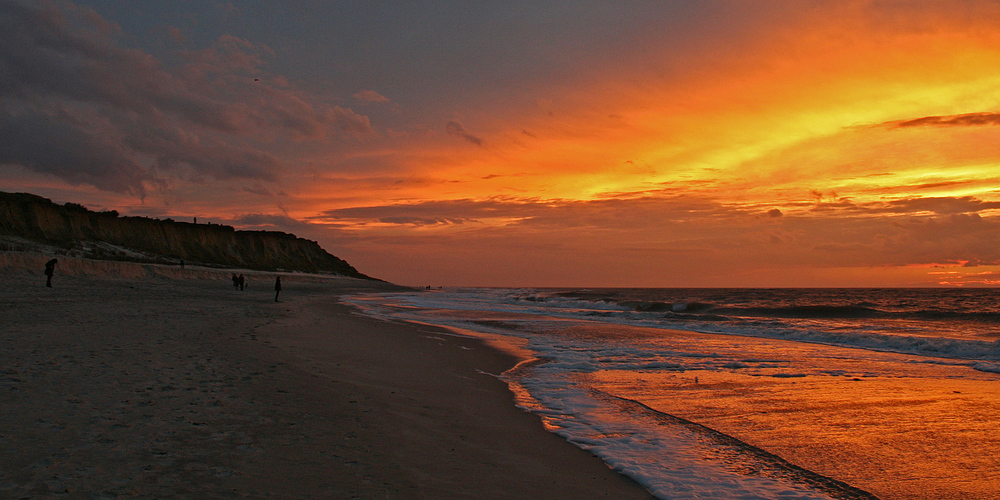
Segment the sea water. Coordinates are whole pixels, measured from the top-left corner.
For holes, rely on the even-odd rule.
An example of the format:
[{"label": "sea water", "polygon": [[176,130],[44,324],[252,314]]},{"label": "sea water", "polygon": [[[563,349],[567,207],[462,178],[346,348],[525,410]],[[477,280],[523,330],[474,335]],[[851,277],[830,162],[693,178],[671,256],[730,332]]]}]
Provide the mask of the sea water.
[{"label": "sea water", "polygon": [[541,416],[547,428],[601,457],[610,467],[637,480],[661,498],[870,498],[869,492],[883,498],[1000,498],[1000,292],[992,289],[523,289],[465,288],[355,297],[352,301],[371,315],[443,325],[467,334],[497,335],[517,341],[533,358],[503,375],[523,408]]}]

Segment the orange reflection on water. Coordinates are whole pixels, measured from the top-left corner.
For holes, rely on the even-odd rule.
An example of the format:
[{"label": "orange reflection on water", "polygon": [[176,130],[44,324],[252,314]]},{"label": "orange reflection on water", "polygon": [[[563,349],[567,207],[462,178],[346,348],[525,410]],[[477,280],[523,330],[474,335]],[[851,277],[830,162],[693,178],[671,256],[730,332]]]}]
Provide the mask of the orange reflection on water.
[{"label": "orange reflection on water", "polygon": [[[756,347],[772,349],[776,357],[789,359],[790,365],[759,363],[724,371],[642,372],[605,371],[584,376],[595,388],[639,401],[662,412],[699,423],[785,458],[789,462],[866,490],[886,499],[935,498],[1000,498],[1000,433],[996,432],[1000,411],[1000,376],[962,366],[913,362],[918,359],[912,356],[761,340]],[[822,357],[822,368],[811,360]]]}]

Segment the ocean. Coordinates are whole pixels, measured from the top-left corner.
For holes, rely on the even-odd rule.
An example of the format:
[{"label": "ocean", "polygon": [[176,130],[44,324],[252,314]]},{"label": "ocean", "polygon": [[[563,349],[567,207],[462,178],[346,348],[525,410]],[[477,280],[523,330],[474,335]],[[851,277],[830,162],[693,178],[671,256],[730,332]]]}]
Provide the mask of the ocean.
[{"label": "ocean", "polygon": [[1000,291],[992,289],[634,289],[452,288],[414,292],[357,296],[349,300],[372,316],[446,326],[461,335],[476,335],[520,351],[529,360],[501,375],[515,393],[517,405],[542,417],[545,427],[601,457],[609,466],[643,484],[659,498],[1000,498],[1000,309]]}]

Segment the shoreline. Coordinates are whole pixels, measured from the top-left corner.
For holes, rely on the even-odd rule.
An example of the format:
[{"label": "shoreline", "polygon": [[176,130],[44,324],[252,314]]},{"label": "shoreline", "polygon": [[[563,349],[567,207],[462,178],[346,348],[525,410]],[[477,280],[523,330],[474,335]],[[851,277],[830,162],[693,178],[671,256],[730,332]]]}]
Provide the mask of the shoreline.
[{"label": "shoreline", "polygon": [[[542,407],[540,413],[568,439],[583,443],[619,469],[635,466],[630,474],[663,498],[689,497],[669,489],[680,467],[671,462],[684,448],[685,436],[670,436],[671,429],[683,428],[709,438],[713,445],[683,459],[692,465],[709,456],[715,463],[736,464],[737,475],[746,470],[766,470],[763,476],[813,485],[837,498],[926,498],[996,498],[998,480],[995,453],[1000,441],[989,426],[998,411],[997,374],[971,361],[766,337],[693,332],[668,328],[588,319],[594,313],[586,307],[576,316],[558,314],[562,309],[509,306],[510,290],[471,296],[462,293],[388,301],[347,299],[384,317],[400,317],[526,337],[547,362],[523,378]],[[713,491],[716,498],[739,495],[718,493],[706,468],[680,482],[701,492]],[[918,296],[916,304],[935,303],[936,295]],[[667,435],[664,446],[644,447],[639,443],[654,442]],[[621,413],[610,411],[603,405],[622,407]],[[658,464],[646,472],[638,464]]]},{"label": "shoreline", "polygon": [[52,289],[44,287],[44,277],[29,258],[23,267],[11,265],[8,258],[0,267],[6,286],[0,292],[0,322],[6,331],[0,339],[0,400],[7,410],[0,415],[0,496],[23,497],[62,495],[102,498],[154,497],[333,498],[652,498],[640,485],[608,468],[599,458],[544,430],[538,417],[516,408],[511,390],[497,376],[518,361],[479,339],[450,336],[443,329],[384,321],[360,315],[335,297],[365,290],[386,290],[393,284],[326,277],[285,280],[280,303],[273,302],[273,291],[256,280],[246,292],[233,291],[225,269],[212,276],[170,277],[148,271],[148,264],[101,264],[75,270],[57,267]]},{"label": "shoreline", "polygon": [[[333,320],[331,325],[318,321],[308,326],[309,314],[293,313],[294,330],[281,322],[271,325],[262,333],[281,350],[308,362],[307,369],[316,377],[333,381],[354,398],[347,402],[366,416],[357,433],[366,432],[368,450],[360,455],[386,457],[393,477],[377,493],[392,498],[653,498],[642,486],[610,469],[598,457],[545,430],[539,417],[516,407],[513,394],[499,376],[522,359],[488,345],[484,339],[459,336],[445,328],[379,320],[359,313],[354,307],[320,298],[303,307]],[[386,471],[355,455],[359,450],[351,449],[342,456],[348,462],[357,462],[373,476],[382,476]],[[389,369],[373,368],[375,360],[389,361]],[[341,335],[337,342],[330,342],[329,334]],[[393,351],[381,349],[391,344]]]}]

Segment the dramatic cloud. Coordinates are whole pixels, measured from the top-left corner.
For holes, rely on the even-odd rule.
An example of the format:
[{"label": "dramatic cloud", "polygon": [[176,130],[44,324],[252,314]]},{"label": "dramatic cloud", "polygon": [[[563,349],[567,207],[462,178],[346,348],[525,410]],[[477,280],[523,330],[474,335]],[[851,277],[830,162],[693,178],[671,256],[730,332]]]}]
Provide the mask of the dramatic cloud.
[{"label": "dramatic cloud", "polygon": [[1000,172],[1000,109],[994,96],[1000,76],[1000,12],[993,1],[940,2],[802,1],[753,2],[634,2],[624,9],[602,2],[479,2],[457,10],[419,2],[315,3],[306,16],[288,15],[288,6],[272,2],[109,2],[105,0],[0,0],[0,188],[136,213],[158,213],[310,234],[328,249],[378,277],[409,284],[643,286],[828,286],[927,285],[927,270],[937,265],[992,265],[1000,260]]},{"label": "dramatic cloud", "polygon": [[448,134],[460,137],[473,144],[480,146],[484,145],[482,139],[471,134],[466,130],[462,124],[456,121],[449,121],[446,125],[445,129]]},{"label": "dramatic cloud", "polygon": [[144,195],[148,187],[163,185],[164,176],[177,171],[188,177],[237,178],[273,181],[280,163],[274,156],[235,138],[321,140],[335,133],[371,134],[369,119],[346,108],[315,105],[279,77],[268,77],[261,69],[271,49],[230,35],[222,35],[211,47],[179,54],[184,63],[173,71],[148,53],[118,45],[121,29],[91,10],[49,2],[25,3],[14,0],[0,0],[0,28],[4,33],[4,43],[0,45],[0,128],[0,165],[12,164],[59,177],[73,184],[91,184],[103,190]]},{"label": "dramatic cloud", "polygon": [[144,186],[159,183],[158,179],[151,173],[130,160],[120,143],[104,140],[85,128],[74,124],[53,122],[40,114],[14,117],[0,117],[0,163],[17,164],[34,171],[47,173],[60,177],[72,184],[90,184],[104,190],[142,194]]}]

